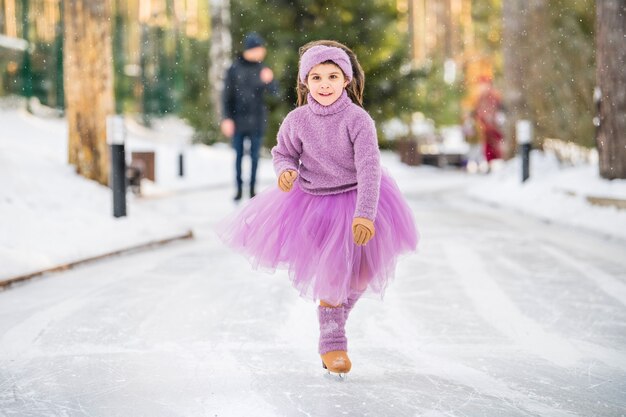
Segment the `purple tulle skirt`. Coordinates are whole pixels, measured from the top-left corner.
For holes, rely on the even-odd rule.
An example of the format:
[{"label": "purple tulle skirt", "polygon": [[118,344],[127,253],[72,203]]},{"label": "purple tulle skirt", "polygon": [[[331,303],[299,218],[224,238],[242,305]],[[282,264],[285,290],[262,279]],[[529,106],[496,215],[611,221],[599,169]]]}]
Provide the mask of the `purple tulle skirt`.
[{"label": "purple tulle skirt", "polygon": [[357,194],[356,190],[332,195],[311,195],[301,190],[296,182],[291,192],[285,193],[274,187],[261,192],[247,204],[217,226],[217,233],[226,244],[249,259],[254,267],[272,271],[278,268],[287,268],[292,283],[302,296],[315,300],[323,300],[332,304],[343,304],[351,293],[364,291],[383,296],[386,286],[393,277],[398,255],[415,250],[419,239],[412,213],[393,179],[383,172],[377,216],[375,220],[375,236],[364,246],[357,246],[353,241],[352,226]]}]

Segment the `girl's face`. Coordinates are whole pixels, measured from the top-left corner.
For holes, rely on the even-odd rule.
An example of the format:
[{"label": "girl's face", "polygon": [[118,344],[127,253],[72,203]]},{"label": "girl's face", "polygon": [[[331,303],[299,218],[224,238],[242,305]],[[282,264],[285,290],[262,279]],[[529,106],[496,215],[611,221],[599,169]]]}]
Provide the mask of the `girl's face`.
[{"label": "girl's face", "polygon": [[307,87],[315,100],[322,105],[327,106],[333,104],[341,95],[344,89],[349,83],[346,79],[341,69],[334,64],[330,63],[319,64],[312,68],[307,77]]}]

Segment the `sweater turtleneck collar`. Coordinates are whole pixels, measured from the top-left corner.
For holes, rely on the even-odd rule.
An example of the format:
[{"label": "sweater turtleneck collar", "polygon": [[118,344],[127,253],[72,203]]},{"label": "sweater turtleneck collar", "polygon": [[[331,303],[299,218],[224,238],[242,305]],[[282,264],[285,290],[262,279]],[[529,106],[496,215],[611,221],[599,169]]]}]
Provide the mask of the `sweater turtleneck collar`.
[{"label": "sweater turtleneck collar", "polygon": [[308,93],[307,100],[308,106],[311,110],[315,114],[324,116],[334,114],[339,112],[345,109],[352,102],[345,90],[343,90],[342,95],[333,103],[327,106],[322,105],[316,101],[310,93]]}]

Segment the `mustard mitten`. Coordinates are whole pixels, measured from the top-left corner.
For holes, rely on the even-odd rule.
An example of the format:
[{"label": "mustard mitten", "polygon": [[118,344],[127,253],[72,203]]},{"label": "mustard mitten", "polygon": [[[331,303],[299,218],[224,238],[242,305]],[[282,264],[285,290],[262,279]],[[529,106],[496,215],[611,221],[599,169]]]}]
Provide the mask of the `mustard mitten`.
[{"label": "mustard mitten", "polygon": [[279,175],[278,181],[278,185],[282,192],[289,192],[292,188],[294,183],[298,176],[297,172],[293,170],[286,170]]},{"label": "mustard mitten", "polygon": [[375,233],[374,223],[370,219],[359,217],[353,218],[352,228],[355,245],[356,244],[360,246],[365,244],[372,239]]}]

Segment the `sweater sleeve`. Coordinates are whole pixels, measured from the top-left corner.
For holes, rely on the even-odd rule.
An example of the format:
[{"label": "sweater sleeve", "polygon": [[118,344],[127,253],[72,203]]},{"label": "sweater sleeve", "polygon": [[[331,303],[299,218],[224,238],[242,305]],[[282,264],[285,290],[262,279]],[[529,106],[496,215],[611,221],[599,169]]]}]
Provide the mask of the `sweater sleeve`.
[{"label": "sweater sleeve", "polygon": [[274,78],[270,83],[265,85],[266,92],[272,96],[277,97],[279,96],[279,87],[276,79]]},{"label": "sweater sleeve", "polygon": [[293,118],[290,113],[283,121],[279,129],[277,136],[277,145],[273,147],[271,151],[275,172],[279,177],[282,172],[288,170],[292,170],[297,171],[299,166],[300,156],[302,149],[302,144],[295,136]]},{"label": "sweater sleeve", "polygon": [[234,70],[232,66],[227,70],[224,82],[224,88],[222,94],[222,114],[223,119],[234,119],[235,110],[235,93],[234,76],[233,74]]},{"label": "sweater sleeve", "polygon": [[353,138],[354,156],[357,178],[357,199],[354,217],[362,217],[374,221],[376,216],[379,198],[381,177],[380,154],[375,126],[373,120],[365,114],[360,117],[354,128]]}]

